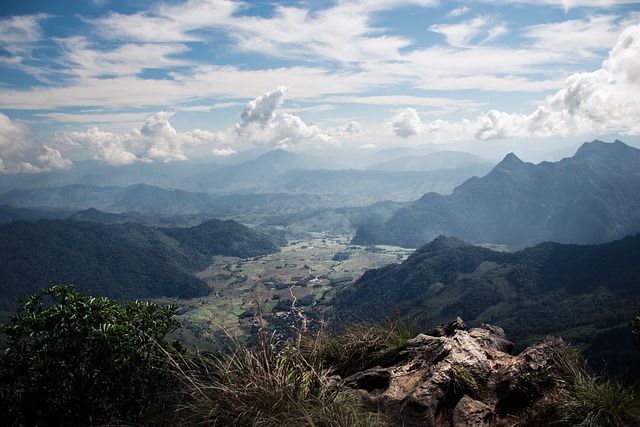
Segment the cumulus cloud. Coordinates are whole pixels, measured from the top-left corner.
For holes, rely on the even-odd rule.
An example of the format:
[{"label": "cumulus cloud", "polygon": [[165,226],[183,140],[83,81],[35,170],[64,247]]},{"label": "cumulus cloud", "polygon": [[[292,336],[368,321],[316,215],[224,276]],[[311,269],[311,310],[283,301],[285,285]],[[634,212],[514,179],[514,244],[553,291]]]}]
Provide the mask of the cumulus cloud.
[{"label": "cumulus cloud", "polygon": [[406,108],[398,114],[392,117],[389,123],[394,134],[402,138],[407,138],[411,136],[416,135],[422,132],[423,126],[422,122],[416,110],[412,108]]},{"label": "cumulus cloud", "polygon": [[278,147],[286,147],[307,143],[319,145],[336,144],[341,143],[337,136],[343,136],[348,132],[355,132],[360,125],[353,121],[343,127],[331,128],[325,131],[316,125],[305,123],[303,119],[298,116],[288,113],[283,113],[277,118],[276,110],[281,107],[288,89],[284,86],[279,86],[273,91],[267,93],[247,103],[239,117],[240,121],[234,127],[237,138],[243,141],[251,142],[257,145],[266,145]]},{"label": "cumulus cloud", "polygon": [[324,130],[317,125],[306,123],[301,117],[288,113],[283,113],[278,117],[276,113],[283,103],[287,88],[281,85],[274,90],[256,98],[245,105],[236,124],[225,131],[215,132],[199,129],[179,133],[169,122],[175,112],[161,111],[148,117],[141,127],[125,132],[114,132],[102,130],[95,126],[85,131],[59,131],[46,145],[29,140],[29,127],[20,122],[13,122],[5,115],[0,112],[0,173],[37,172],[70,167],[72,162],[63,156],[63,152],[74,152],[89,153],[92,158],[113,166],[121,166],[139,162],[165,162],[187,160],[190,152],[202,147],[212,155],[223,156],[234,154],[239,146],[244,148],[249,144],[278,147],[286,147],[303,144],[327,145],[340,143],[342,139],[357,135],[362,131],[360,123],[352,121],[340,126]]},{"label": "cumulus cloud", "polygon": [[9,117],[0,112],[0,173],[39,172],[68,168],[71,164],[70,160],[63,158],[61,152],[44,144],[38,148],[38,144],[30,139],[30,128],[25,124],[21,122],[14,122]]},{"label": "cumulus cloud", "polygon": [[338,138],[343,137],[350,137],[360,135],[362,131],[362,126],[360,122],[352,120],[342,125],[335,127],[330,128],[326,131],[331,135]]},{"label": "cumulus cloud", "polygon": [[219,143],[223,142],[224,135],[199,129],[182,133],[177,132],[168,121],[175,113],[162,111],[151,115],[140,129],[134,129],[129,132],[117,133],[102,131],[95,127],[83,132],[60,132],[57,136],[57,141],[68,146],[79,147],[90,150],[93,154],[93,158],[114,166],[120,166],[129,164],[139,161],[147,162],[156,161],[176,161],[189,159],[185,152],[190,148],[201,145]]},{"label": "cumulus cloud", "polygon": [[390,122],[394,134],[403,137],[424,133],[426,138],[431,141],[504,139],[514,137],[532,137],[562,135],[580,135],[592,132],[616,132],[633,135],[640,135],[640,25],[633,25],[626,28],[620,35],[607,60],[603,61],[602,68],[592,72],[577,73],[570,76],[565,80],[563,88],[547,98],[545,103],[529,114],[511,113],[493,110],[475,119],[452,122],[441,120],[426,123],[422,123],[415,110],[407,109],[392,118]]},{"label": "cumulus cloud", "polygon": [[240,121],[235,128],[241,132],[248,127],[256,125],[264,129],[275,118],[276,110],[281,107],[288,89],[286,86],[280,86],[273,91],[267,93],[249,102],[240,115]]}]

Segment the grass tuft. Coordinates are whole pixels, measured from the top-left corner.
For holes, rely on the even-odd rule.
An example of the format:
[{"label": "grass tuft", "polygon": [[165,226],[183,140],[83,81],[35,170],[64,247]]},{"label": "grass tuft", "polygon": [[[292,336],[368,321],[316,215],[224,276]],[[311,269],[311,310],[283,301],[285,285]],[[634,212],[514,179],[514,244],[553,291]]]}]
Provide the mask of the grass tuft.
[{"label": "grass tuft", "polygon": [[182,380],[183,390],[174,418],[180,421],[180,425],[198,426],[202,425],[235,426],[316,426],[320,427],[367,426],[383,426],[387,424],[383,417],[360,403],[356,392],[345,387],[328,369],[324,369],[322,361],[310,358],[297,345],[276,343],[261,330],[257,348],[248,348],[237,345],[233,352],[207,355],[192,355],[173,363]]},{"label": "grass tuft", "polygon": [[301,342],[301,351],[310,359],[315,360],[325,366],[334,374],[344,377],[372,367],[379,358],[389,351],[398,347],[417,334],[415,322],[402,320],[398,315],[387,319],[382,323],[358,323],[350,325],[335,334],[322,330],[313,337],[306,337]]},{"label": "grass tuft", "polygon": [[467,367],[460,365],[453,365],[450,372],[452,390],[455,395],[462,396],[467,395],[473,398],[477,398],[485,388],[487,381],[486,375],[477,369]]},{"label": "grass tuft", "polygon": [[548,424],[561,426],[618,427],[631,427],[640,425],[640,399],[636,387],[627,385],[615,380],[591,373],[586,363],[574,349],[569,349],[557,356],[557,362],[560,372],[556,390],[547,401],[549,417]]}]

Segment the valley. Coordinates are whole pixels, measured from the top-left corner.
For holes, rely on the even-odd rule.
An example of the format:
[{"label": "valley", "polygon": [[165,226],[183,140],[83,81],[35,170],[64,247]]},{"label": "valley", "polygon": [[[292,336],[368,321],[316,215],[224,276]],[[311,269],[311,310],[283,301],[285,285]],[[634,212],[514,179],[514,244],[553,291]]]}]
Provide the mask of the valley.
[{"label": "valley", "polygon": [[321,316],[338,290],[353,283],[367,270],[403,261],[412,253],[412,249],[389,246],[359,246],[349,244],[353,235],[334,235],[323,233],[309,233],[307,238],[291,240],[276,253],[246,259],[226,256],[215,256],[211,265],[195,275],[207,283],[211,290],[210,295],[189,299],[162,299],[158,302],[177,304],[181,307],[179,314],[184,326],[176,332],[175,337],[189,348],[214,349],[219,342],[229,337],[240,340],[250,337],[256,330],[256,318],[259,309],[268,326],[287,323],[286,318],[294,308],[309,311],[313,310],[315,315]]}]

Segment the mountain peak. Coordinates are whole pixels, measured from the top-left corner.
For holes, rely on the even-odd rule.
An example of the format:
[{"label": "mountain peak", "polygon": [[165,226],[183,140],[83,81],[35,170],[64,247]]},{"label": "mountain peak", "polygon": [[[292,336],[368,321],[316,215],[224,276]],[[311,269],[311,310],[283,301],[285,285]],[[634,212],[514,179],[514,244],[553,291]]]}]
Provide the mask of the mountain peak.
[{"label": "mountain peak", "polygon": [[430,242],[423,247],[425,251],[440,251],[458,247],[469,246],[470,244],[464,241],[454,237],[443,235],[439,235]]},{"label": "mountain peak", "polygon": [[611,143],[605,142],[599,140],[595,140],[590,142],[586,142],[582,144],[573,157],[578,159],[600,155],[604,153],[616,154],[617,153],[625,153],[630,150],[635,150],[631,147],[618,139]]},{"label": "mountain peak", "polygon": [[513,153],[513,152],[509,152],[500,163],[501,164],[518,164],[525,163],[520,159]]}]

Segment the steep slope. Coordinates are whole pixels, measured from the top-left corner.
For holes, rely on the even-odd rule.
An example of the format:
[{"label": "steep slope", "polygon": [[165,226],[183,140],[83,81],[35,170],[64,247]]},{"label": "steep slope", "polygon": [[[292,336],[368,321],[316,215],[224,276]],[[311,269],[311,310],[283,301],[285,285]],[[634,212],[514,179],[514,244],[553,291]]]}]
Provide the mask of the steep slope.
[{"label": "steep slope", "polygon": [[455,236],[473,243],[504,244],[516,249],[544,241],[555,241],[563,243],[596,243],[609,241],[640,231],[640,151],[619,141],[612,143],[593,141],[582,146],[573,157],[553,163],[544,162],[537,165],[523,162],[513,154],[509,154],[488,174],[481,178],[471,178],[455,189],[449,197],[429,192],[413,204],[400,210],[381,227],[377,224],[377,229],[359,228],[353,242],[357,244],[390,244],[415,248],[441,234]]},{"label": "steep slope", "polygon": [[[338,317],[359,316],[366,318],[380,318],[399,310],[401,315],[411,316],[432,325],[444,322],[456,316],[462,317],[471,325],[490,323],[503,327],[516,344],[522,346],[547,335],[558,335],[576,344],[595,344],[597,340],[606,339],[614,328],[626,328],[629,342],[628,323],[640,303],[640,234],[600,245],[565,245],[554,243],[545,243],[514,253],[500,252],[469,244],[454,238],[441,236],[417,250],[403,263],[368,271],[353,285],[346,288],[333,299]],[[616,345],[614,338],[608,340],[610,350]]]}]

